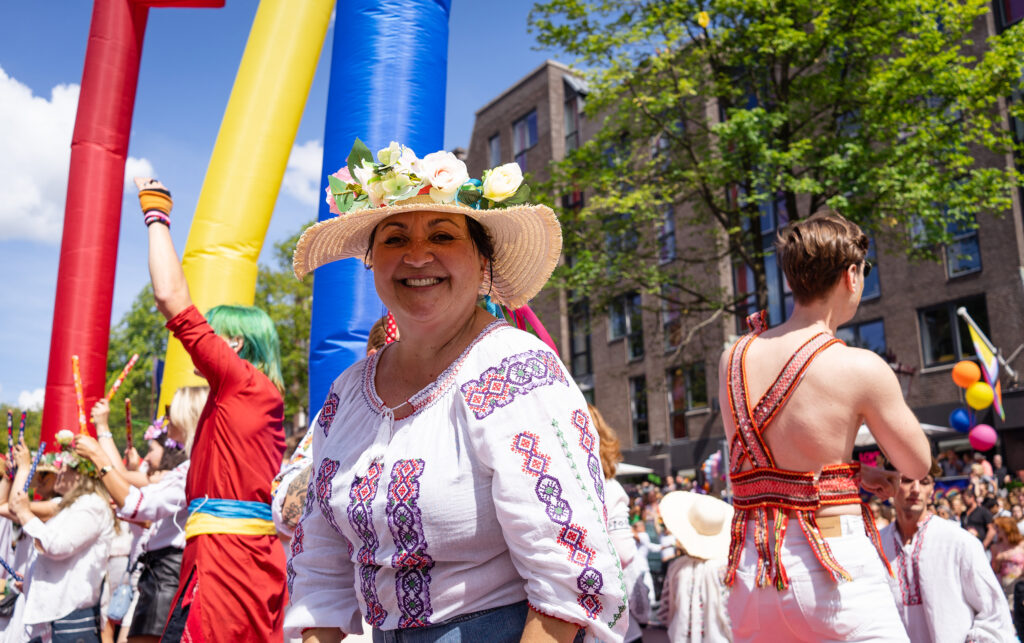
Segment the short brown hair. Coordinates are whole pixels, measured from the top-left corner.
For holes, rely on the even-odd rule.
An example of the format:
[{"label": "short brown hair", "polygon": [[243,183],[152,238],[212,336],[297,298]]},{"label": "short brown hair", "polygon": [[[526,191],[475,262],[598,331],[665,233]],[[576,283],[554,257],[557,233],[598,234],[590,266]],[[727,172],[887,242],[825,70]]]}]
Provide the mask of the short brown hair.
[{"label": "short brown hair", "polygon": [[618,462],[622,461],[622,456],[620,448],[620,442],[614,431],[605,421],[602,415],[595,406],[588,404],[588,409],[598,434],[600,443],[600,458],[602,466],[602,471],[605,479],[610,479],[614,477]]},{"label": "short brown hair", "polygon": [[863,262],[869,247],[869,239],[858,226],[834,211],[818,211],[807,219],[792,223],[778,234],[776,246],[780,262],[796,301],[805,304],[824,297],[838,281],[842,273],[851,265],[858,265]]}]

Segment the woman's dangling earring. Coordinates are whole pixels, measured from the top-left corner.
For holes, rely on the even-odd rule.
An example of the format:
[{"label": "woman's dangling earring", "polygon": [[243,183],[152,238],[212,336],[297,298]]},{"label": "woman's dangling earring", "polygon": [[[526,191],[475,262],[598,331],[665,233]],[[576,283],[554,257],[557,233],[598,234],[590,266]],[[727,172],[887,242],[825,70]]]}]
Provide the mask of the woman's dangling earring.
[{"label": "woman's dangling earring", "polygon": [[386,338],[385,343],[388,344],[395,342],[399,340],[399,333],[396,322],[392,313],[388,310],[384,327]]}]

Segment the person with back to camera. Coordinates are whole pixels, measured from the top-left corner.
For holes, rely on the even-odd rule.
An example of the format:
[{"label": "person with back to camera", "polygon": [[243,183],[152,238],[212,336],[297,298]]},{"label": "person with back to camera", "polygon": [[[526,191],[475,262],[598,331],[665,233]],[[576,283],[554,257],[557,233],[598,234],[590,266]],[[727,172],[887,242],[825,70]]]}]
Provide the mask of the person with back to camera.
[{"label": "person with back to camera", "polygon": [[188,352],[197,371],[209,383],[210,391],[196,430],[185,489],[189,512],[179,585],[162,640],[281,641],[285,600],[284,552],[271,519],[271,483],[280,466],[284,447],[282,384],[279,341],[272,319],[256,307],[217,305],[204,316],[194,306],[170,233],[171,194],[157,180],[136,178],[140,200],[149,234],[149,267],[157,308],[168,321],[167,326]]},{"label": "person with back to camera", "polygon": [[627,621],[621,570],[606,528],[600,444],[582,395],[554,352],[539,340],[496,319],[477,304],[481,294],[511,308],[519,308],[545,284],[559,257],[562,233],[553,212],[545,206],[526,205],[520,169],[513,163],[488,171],[481,186],[468,181],[465,165],[448,151],[420,158],[397,142],[377,153],[377,164],[358,140],[349,167],[334,176],[327,198],[339,215],[308,228],[298,243],[293,260],[297,277],[336,259],[362,258],[372,270],[376,291],[396,321],[401,338],[345,370],[332,384],[316,425],[308,502],[293,535],[288,572],[291,598],[285,632],[309,641],[335,641],[361,629],[361,615],[373,628],[373,641],[571,641],[582,627],[590,639],[619,642]]},{"label": "person with back to camera", "polygon": [[792,224],[780,233],[775,247],[796,303],[788,321],[768,330],[765,311],[747,318],[751,330],[722,355],[719,371],[719,399],[728,400],[731,412],[722,415],[730,448],[730,473],[735,509],[725,581],[732,587],[728,606],[735,641],[907,640],[889,585],[889,571],[871,516],[859,497],[858,484],[886,499],[895,492],[895,475],[851,462],[855,436],[864,421],[889,459],[903,475],[920,479],[930,467],[930,448],[922,429],[904,400],[896,377],[886,362],[874,352],[845,346],[834,333],[856,313],[870,264],[865,260],[870,241],[856,225],[829,211]]}]

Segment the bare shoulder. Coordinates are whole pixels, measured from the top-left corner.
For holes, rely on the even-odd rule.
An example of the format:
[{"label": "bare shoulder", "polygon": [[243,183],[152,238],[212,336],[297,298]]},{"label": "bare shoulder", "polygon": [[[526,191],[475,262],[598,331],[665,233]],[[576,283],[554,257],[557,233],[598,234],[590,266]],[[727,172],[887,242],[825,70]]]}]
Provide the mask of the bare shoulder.
[{"label": "bare shoulder", "polygon": [[860,348],[841,345],[834,345],[822,353],[823,361],[830,366],[840,368],[851,376],[870,377],[892,372],[891,368],[885,360],[875,352]]}]

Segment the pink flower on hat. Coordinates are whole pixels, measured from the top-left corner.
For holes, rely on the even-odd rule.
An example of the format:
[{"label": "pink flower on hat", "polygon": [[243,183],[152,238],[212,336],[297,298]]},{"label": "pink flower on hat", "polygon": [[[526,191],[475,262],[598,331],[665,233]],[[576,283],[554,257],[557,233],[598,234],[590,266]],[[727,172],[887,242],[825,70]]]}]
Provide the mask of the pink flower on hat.
[{"label": "pink flower on hat", "polygon": [[[355,182],[346,165],[344,166],[332,175],[347,184]],[[337,206],[329,185],[325,189],[326,197],[326,201],[332,214],[340,215],[341,213]]]}]

